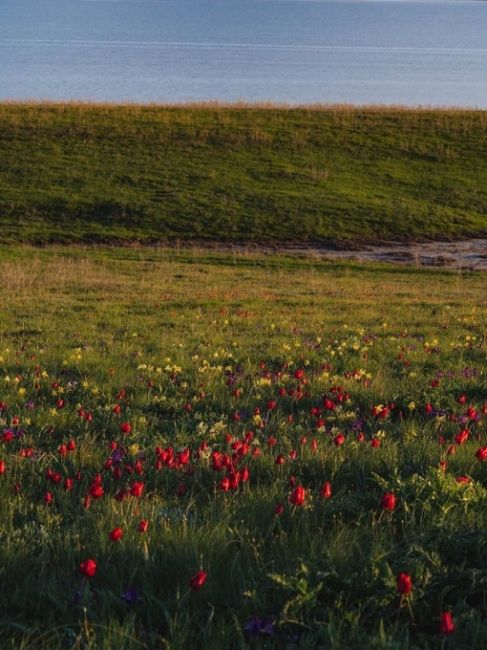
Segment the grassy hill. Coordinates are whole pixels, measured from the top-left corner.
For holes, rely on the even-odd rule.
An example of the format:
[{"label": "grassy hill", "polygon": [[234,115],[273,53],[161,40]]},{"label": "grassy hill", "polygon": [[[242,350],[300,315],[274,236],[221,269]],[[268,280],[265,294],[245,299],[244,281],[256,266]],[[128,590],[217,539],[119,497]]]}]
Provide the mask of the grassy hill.
[{"label": "grassy hill", "polygon": [[258,242],[309,241],[348,245],[355,242],[401,239],[451,238],[487,233],[487,111],[327,107],[307,108],[196,106],[188,107],[0,104],[0,237],[2,241],[52,242],[190,239]]}]

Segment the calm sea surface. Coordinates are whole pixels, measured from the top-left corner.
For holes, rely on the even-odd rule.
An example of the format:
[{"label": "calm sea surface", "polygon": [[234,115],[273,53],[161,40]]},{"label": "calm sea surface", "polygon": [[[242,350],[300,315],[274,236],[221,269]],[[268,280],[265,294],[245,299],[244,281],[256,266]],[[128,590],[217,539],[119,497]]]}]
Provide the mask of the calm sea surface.
[{"label": "calm sea surface", "polygon": [[150,102],[167,102],[201,100],[302,102],[325,102],[425,104],[487,107],[487,1],[417,2],[391,1],[213,0],[0,0],[0,99],[73,99]]}]

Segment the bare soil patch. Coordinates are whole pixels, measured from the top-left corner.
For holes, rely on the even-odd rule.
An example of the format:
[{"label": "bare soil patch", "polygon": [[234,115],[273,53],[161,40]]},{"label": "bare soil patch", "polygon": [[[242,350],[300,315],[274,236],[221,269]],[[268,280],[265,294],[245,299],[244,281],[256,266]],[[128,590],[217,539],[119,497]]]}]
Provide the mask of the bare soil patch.
[{"label": "bare soil patch", "polygon": [[378,245],[365,245],[361,248],[349,249],[339,249],[329,246],[317,244],[303,245],[283,245],[272,247],[237,244],[228,245],[220,244],[211,245],[207,247],[225,251],[271,253],[306,255],[328,260],[338,260],[351,259],[361,261],[372,261],[387,262],[415,266],[425,266],[446,267],[454,269],[473,270],[487,270],[487,238],[475,238],[461,241],[440,241],[418,242],[404,244],[392,242]]}]

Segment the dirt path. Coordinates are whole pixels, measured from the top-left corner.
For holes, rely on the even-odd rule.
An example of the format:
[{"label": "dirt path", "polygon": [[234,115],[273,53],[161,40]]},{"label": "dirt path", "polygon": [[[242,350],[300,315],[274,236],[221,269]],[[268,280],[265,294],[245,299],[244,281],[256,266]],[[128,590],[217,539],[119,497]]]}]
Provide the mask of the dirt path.
[{"label": "dirt path", "polygon": [[306,246],[302,245],[270,247],[236,245],[226,246],[216,246],[221,250],[231,250],[235,252],[253,252],[307,255],[323,259],[335,260],[346,259],[353,259],[363,261],[379,261],[418,266],[432,266],[474,270],[487,270],[487,237],[453,242],[429,242],[405,244],[392,243],[373,246],[365,246],[361,249],[349,250],[338,250],[327,246],[315,245]]}]

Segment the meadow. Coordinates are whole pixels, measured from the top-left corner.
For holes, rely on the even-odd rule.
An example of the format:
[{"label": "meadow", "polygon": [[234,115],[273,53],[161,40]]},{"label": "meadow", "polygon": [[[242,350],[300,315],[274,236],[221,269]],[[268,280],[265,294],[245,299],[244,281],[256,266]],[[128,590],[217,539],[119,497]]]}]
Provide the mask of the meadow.
[{"label": "meadow", "polygon": [[449,239],[487,235],[487,111],[389,108],[355,108],[344,106],[286,108],[274,106],[217,105],[165,106],[1,103],[0,112],[0,241],[37,243],[58,242],[145,242],[185,240],[239,242],[258,244],[301,242],[324,243],[345,247],[388,240]]},{"label": "meadow", "polygon": [[271,648],[479,649],[487,647],[487,411],[485,274],[313,261],[305,258],[170,250],[161,248],[4,247],[0,252],[0,642],[4,649]]}]

